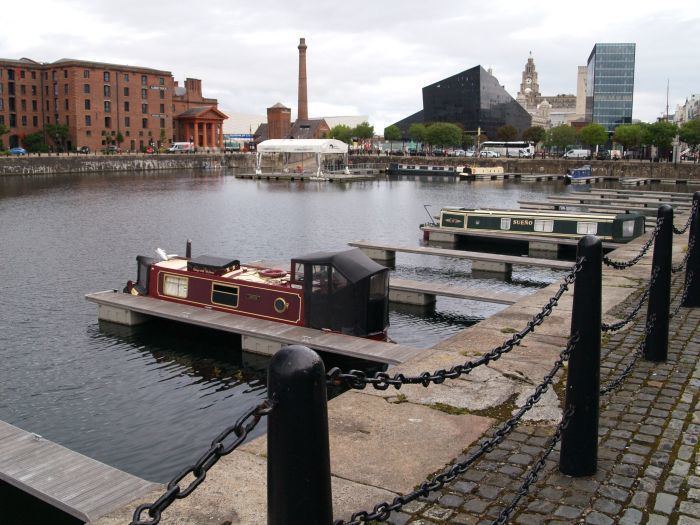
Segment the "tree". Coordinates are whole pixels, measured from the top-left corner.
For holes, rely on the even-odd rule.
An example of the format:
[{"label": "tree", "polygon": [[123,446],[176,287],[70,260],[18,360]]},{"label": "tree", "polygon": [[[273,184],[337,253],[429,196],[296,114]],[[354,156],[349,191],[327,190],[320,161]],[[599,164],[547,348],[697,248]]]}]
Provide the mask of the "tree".
[{"label": "tree", "polygon": [[426,143],[426,137],[427,129],[425,125],[420,123],[415,123],[410,125],[408,131],[408,138],[415,142]]},{"label": "tree", "polygon": [[35,132],[25,136],[23,142],[24,147],[26,148],[28,152],[48,152],[48,147],[44,140],[44,134],[41,132]]},{"label": "tree", "polygon": [[352,129],[346,125],[340,124],[333,127],[330,131],[330,137],[339,140],[346,143],[346,144],[350,144],[352,139]]},{"label": "tree", "polygon": [[463,133],[462,140],[462,148],[466,150],[470,149],[474,146],[475,140],[475,139],[472,135],[465,133]]},{"label": "tree", "polygon": [[642,127],[638,124],[623,124],[616,127],[613,137],[613,141],[622,145],[625,150],[635,150],[641,146],[642,142]]},{"label": "tree", "polygon": [[536,145],[544,140],[546,134],[546,130],[540,126],[533,126],[528,128],[523,132],[522,137],[523,140],[532,143]]},{"label": "tree", "polygon": [[0,150],[4,150],[4,144],[2,139],[3,135],[8,134],[10,130],[3,124],[0,124]]},{"label": "tree", "polygon": [[[118,131],[115,139],[117,144],[121,149],[121,145],[124,140],[124,138],[121,132],[119,131]],[[161,132],[165,131],[161,129]]]},{"label": "tree", "polygon": [[402,134],[400,128],[395,125],[391,125],[384,129],[384,136],[385,140],[392,141],[398,141],[402,139]]},{"label": "tree", "polygon": [[544,142],[549,147],[555,147],[562,150],[576,141],[576,132],[570,125],[561,124],[550,129],[546,134]]},{"label": "tree", "polygon": [[[505,124],[507,125],[502,126],[497,129],[497,138],[502,141],[507,142],[513,141],[518,137],[518,132],[516,128],[509,124]],[[506,157],[508,157],[509,153],[507,145],[506,146]]]},{"label": "tree", "polygon": [[65,150],[67,141],[68,141],[70,135],[69,133],[69,129],[67,125],[56,124],[54,125],[50,124],[46,126],[46,132],[51,139],[58,151],[59,150]]},{"label": "tree", "polygon": [[426,132],[426,142],[432,145],[446,147],[457,146],[461,144],[462,135],[462,131],[460,127],[455,124],[440,122],[429,125]]},{"label": "tree", "polygon": [[606,143],[608,139],[608,135],[604,126],[596,123],[592,123],[582,128],[579,132],[579,138],[582,144],[589,146],[592,149],[597,146]]},{"label": "tree", "polygon": [[371,139],[374,134],[374,127],[367,122],[362,122],[352,129],[352,136],[359,139]]},{"label": "tree", "polygon": [[679,133],[679,137],[682,142],[686,143],[689,147],[695,151],[697,151],[700,140],[700,118],[698,118],[685,122],[680,126]]},{"label": "tree", "polygon": [[659,152],[657,156],[666,156],[671,149],[673,140],[678,134],[678,128],[676,124],[665,121],[659,121],[646,125],[646,140],[652,145],[656,146]]}]

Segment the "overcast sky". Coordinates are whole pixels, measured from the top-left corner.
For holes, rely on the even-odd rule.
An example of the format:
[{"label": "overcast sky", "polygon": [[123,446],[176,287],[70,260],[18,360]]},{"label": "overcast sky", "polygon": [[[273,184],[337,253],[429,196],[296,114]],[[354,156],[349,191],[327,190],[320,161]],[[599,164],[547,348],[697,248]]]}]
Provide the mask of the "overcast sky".
[{"label": "overcast sky", "polygon": [[670,112],[691,93],[700,93],[700,12],[698,0],[577,1],[440,1],[386,0],[341,2],[212,0],[208,2],[143,0],[27,0],[3,7],[4,26],[0,32],[0,58],[28,57],[40,61],[74,58],[145,66],[172,71],[177,81],[187,76],[203,79],[203,95],[218,98],[220,108],[232,112],[264,114],[267,107],[279,101],[292,108],[295,117],[297,100],[298,37],[306,37],[309,105],[310,116],[367,114],[377,130],[422,108],[421,87],[479,64],[490,68],[512,96],[516,95],[529,50],[533,52],[542,94],[575,93],[577,66],[585,64],[594,42],[636,42],[634,118],[650,121],[663,114],[666,102],[666,82],[670,79]]}]

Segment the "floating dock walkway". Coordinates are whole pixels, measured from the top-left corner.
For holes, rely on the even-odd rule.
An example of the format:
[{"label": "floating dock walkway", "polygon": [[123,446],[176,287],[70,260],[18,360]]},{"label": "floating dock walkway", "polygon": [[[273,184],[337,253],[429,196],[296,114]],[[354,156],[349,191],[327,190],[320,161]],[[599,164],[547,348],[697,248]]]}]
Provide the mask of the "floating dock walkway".
[{"label": "floating dock walkway", "polygon": [[157,489],[161,486],[142,479],[95,460],[0,420],[0,480],[86,523],[91,522]]},{"label": "floating dock walkway", "polygon": [[243,349],[249,352],[264,355],[272,355],[284,345],[302,344],[315,350],[360,359],[392,365],[400,364],[420,354],[423,350],[406,346],[346,335],[240,315],[236,315],[206,308],[185,305],[144,296],[136,296],[109,290],[85,295],[86,299],[98,305],[98,315],[100,319],[125,325],[134,325],[146,322],[150,316],[241,335]]}]

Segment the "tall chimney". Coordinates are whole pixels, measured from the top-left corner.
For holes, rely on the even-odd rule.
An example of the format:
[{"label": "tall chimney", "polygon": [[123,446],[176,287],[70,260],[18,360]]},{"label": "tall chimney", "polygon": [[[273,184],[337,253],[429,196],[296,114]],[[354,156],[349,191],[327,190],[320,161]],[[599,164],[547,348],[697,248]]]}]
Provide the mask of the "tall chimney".
[{"label": "tall chimney", "polygon": [[307,47],[305,43],[305,38],[300,38],[300,42],[298,47],[299,53],[299,68],[298,91],[298,120],[308,120],[307,84],[306,63],[306,51]]}]

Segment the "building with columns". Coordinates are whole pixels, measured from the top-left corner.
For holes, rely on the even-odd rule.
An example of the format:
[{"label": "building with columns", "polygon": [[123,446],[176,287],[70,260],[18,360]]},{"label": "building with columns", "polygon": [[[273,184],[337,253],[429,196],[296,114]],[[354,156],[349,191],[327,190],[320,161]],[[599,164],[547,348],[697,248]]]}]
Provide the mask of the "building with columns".
[{"label": "building with columns", "polygon": [[27,58],[17,59],[0,59],[0,123],[9,128],[9,133],[2,138],[6,147],[22,146],[25,136],[35,133],[43,133],[45,142],[53,147],[58,147],[57,141],[47,133],[47,126],[59,125],[68,127],[68,138],[61,146],[71,150],[85,146],[94,152],[114,144],[124,150],[138,151],[150,146],[168,147],[173,141],[187,141],[191,137],[201,147],[221,147],[221,127],[226,115],[218,111],[216,99],[203,98],[201,94],[201,80],[187,79],[183,87],[178,86],[170,71],[134,66],[70,59],[63,59],[50,63],[43,63]]},{"label": "building with columns", "polygon": [[582,116],[577,114],[577,96],[570,94],[560,94],[552,96],[543,96],[540,91],[540,87],[534,59],[531,52],[522,73],[522,80],[516,98],[518,102],[533,118],[532,126],[540,126],[546,129],[558,125],[568,123]]}]

